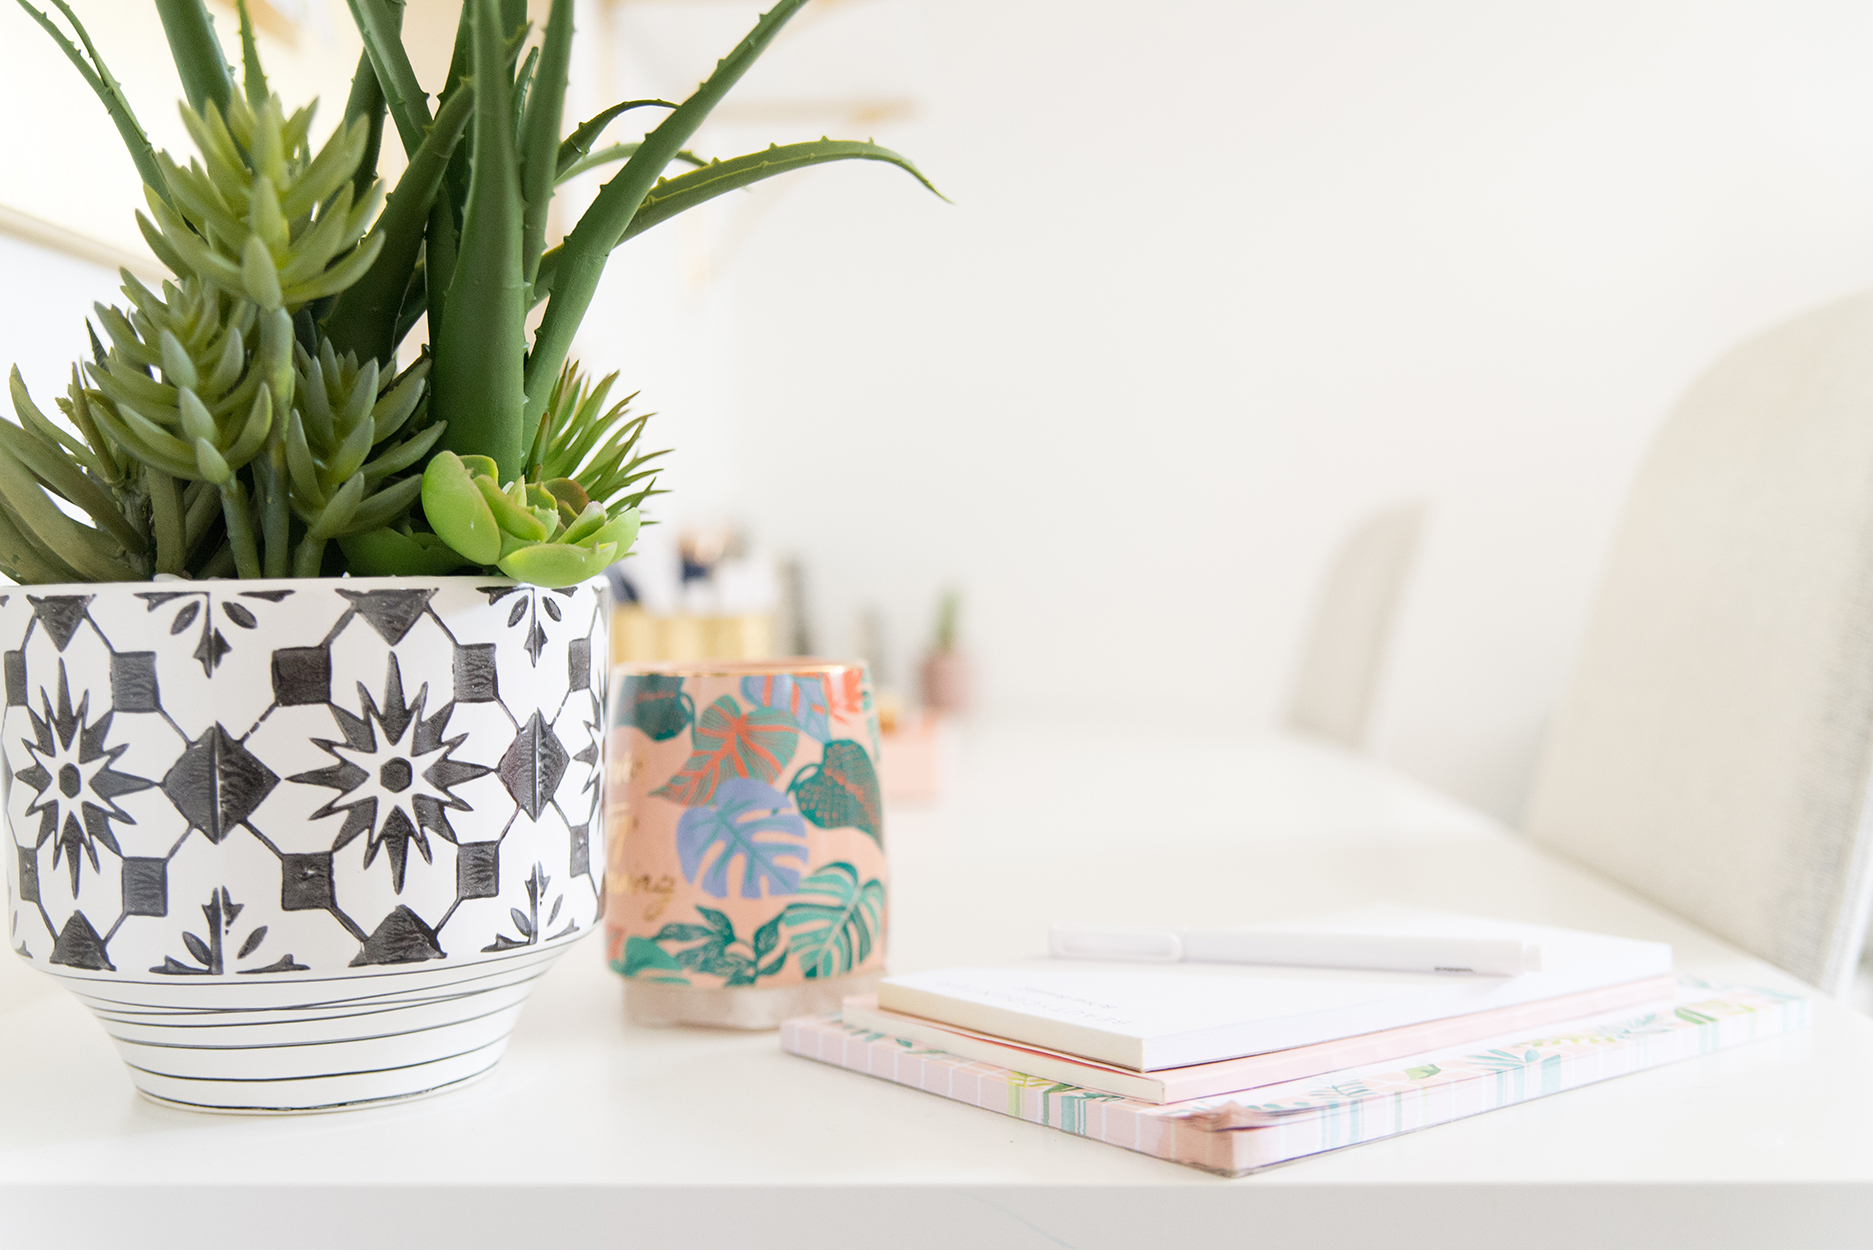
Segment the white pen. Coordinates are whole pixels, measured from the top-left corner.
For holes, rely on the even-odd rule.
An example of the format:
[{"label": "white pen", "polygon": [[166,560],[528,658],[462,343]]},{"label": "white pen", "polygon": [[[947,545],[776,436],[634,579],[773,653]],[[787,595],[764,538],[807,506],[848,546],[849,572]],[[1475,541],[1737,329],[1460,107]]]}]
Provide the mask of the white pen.
[{"label": "white pen", "polygon": [[1049,954],[1056,958],[1158,962],[1208,962],[1400,971],[1513,975],[1542,969],[1541,946],[1515,939],[1500,939],[1245,929],[1211,931],[1155,926],[1055,924],[1050,929]]}]

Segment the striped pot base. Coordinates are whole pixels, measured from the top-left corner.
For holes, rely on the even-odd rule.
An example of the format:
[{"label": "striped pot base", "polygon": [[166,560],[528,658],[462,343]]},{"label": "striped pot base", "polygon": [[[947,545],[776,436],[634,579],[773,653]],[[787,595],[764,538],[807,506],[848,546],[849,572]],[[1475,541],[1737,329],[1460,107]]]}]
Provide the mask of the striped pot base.
[{"label": "striped pot base", "polygon": [[99,981],[59,978],[97,1016],[114,1041],[138,1090],[155,1101],[196,1110],[238,1113],[322,1112],[426,1096],[464,1085],[489,1072],[500,1057],[531,985],[562,952],[564,944],[512,954],[483,963],[295,983],[289,988],[206,982]]}]

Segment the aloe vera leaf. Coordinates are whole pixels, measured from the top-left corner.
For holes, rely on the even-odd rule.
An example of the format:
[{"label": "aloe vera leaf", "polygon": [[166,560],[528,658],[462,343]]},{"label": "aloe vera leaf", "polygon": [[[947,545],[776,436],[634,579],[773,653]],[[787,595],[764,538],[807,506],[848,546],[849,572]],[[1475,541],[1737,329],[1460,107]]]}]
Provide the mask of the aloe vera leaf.
[{"label": "aloe vera leaf", "polygon": [[468,466],[455,453],[443,451],[431,458],[422,477],[421,496],[424,514],[434,532],[466,560],[474,564],[490,565],[500,556],[501,531],[493,513],[478,487]]},{"label": "aloe vera leaf", "polygon": [[868,142],[823,140],[769,148],[763,151],[712,163],[704,168],[659,183],[645,198],[642,206],[626,228],[620,243],[682,212],[726,192],[745,187],[786,172],[829,162],[858,159],[886,162],[908,172],[934,194],[946,199],[905,156]]},{"label": "aloe vera leaf", "polygon": [[392,344],[401,344],[413,328],[417,321],[428,312],[427,271],[426,261],[420,257],[412,271],[397,314],[391,338]]},{"label": "aloe vera leaf", "polygon": [[123,580],[134,573],[115,544],[98,531],[77,522],[57,507],[24,465],[5,447],[0,445],[0,501],[24,529],[86,580],[100,581]]},{"label": "aloe vera leaf", "polygon": [[779,0],[702,84],[648,136],[618,175],[608,182],[565,240],[545,313],[527,361],[527,419],[538,420],[553,382],[570,349],[574,334],[590,304],[610,251],[623,235],[659,175],[720,100],[743,75],[806,0]]},{"label": "aloe vera leaf", "polygon": [[213,30],[213,21],[200,0],[154,0],[190,107],[199,112],[209,102],[224,112],[234,91],[223,50]]},{"label": "aloe vera leaf", "polygon": [[30,540],[23,526],[18,525],[5,506],[0,505],[0,572],[17,584],[26,585],[57,583],[84,580],[67,565],[39,547]]},{"label": "aloe vera leaf", "polygon": [[560,130],[569,69],[574,7],[572,0],[553,0],[544,30],[537,76],[528,97],[521,128],[521,193],[525,204],[523,224],[523,275],[531,283],[544,247],[547,213],[556,180]]},{"label": "aloe vera leaf", "polygon": [[475,9],[475,124],[472,174],[456,267],[434,338],[436,361],[431,373],[432,403],[450,425],[445,441],[452,450],[492,456],[503,478],[520,476],[524,457],[526,284],[522,270],[522,209],[512,131],[509,85],[501,64],[505,51],[497,25],[496,0],[467,0]]},{"label": "aloe vera leaf", "polygon": [[236,0],[240,38],[242,47],[243,85],[245,95],[250,104],[257,109],[265,102],[269,94],[266,78],[260,61],[250,14],[245,0]]},{"label": "aloe vera leaf", "polygon": [[426,276],[424,298],[432,341],[443,320],[446,309],[448,289],[453,279],[459,251],[454,211],[447,196],[439,193],[431,207],[430,217],[426,227],[424,262]]},{"label": "aloe vera leaf", "polygon": [[397,128],[404,150],[408,153],[416,152],[431,121],[426,95],[418,83],[408,60],[401,38],[402,5],[391,0],[348,0],[348,4],[386,101],[386,107]]},{"label": "aloe vera leaf", "polygon": [[368,272],[339,296],[324,323],[325,334],[340,351],[355,351],[360,358],[390,359],[400,337],[394,332],[443,176],[474,105],[471,90],[456,93],[444,104],[388,200],[373,232],[384,237],[383,249]]},{"label": "aloe vera leaf", "polygon": [[540,58],[540,50],[532,47],[527,53],[514,77],[510,99],[513,111],[512,121],[518,144],[522,133],[522,126],[532,85]]},{"label": "aloe vera leaf", "polygon": [[53,39],[99,98],[119,133],[143,181],[167,196],[155,163],[154,150],[116,80],[93,45],[85,28],[64,0],[52,1],[73,26],[84,46],[84,54],[51,22],[48,15],[33,7],[25,0],[18,0],[21,6]]},{"label": "aloe vera leaf", "polygon": [[[642,146],[640,142],[625,142],[612,145],[583,157],[559,174],[558,180],[562,182],[588,170],[629,158]],[[706,168],[711,162],[686,148],[674,154],[671,164],[685,164],[695,168]]]},{"label": "aloe vera leaf", "polygon": [[[439,105],[447,104],[462,87],[469,82],[473,64],[473,7],[464,1],[459,15],[448,73],[438,97]],[[452,223],[459,227],[461,207],[466,197],[469,180],[469,145],[461,145],[452,156],[444,179],[445,197],[449,203]]]},{"label": "aloe vera leaf", "polygon": [[658,107],[674,110],[678,105],[659,99],[639,99],[619,102],[607,108],[581,124],[559,144],[556,162],[556,182],[569,176],[567,169],[584,158],[606,126],[622,113],[641,107]]},{"label": "aloe vera leaf", "polygon": [[[386,109],[385,98],[370,62],[368,51],[361,51],[344,112],[344,123],[348,125],[360,120],[366,122],[366,145],[359,164],[353,175],[354,193],[361,194],[370,183],[376,180]],[[398,5],[398,20],[401,21],[401,5]]]}]

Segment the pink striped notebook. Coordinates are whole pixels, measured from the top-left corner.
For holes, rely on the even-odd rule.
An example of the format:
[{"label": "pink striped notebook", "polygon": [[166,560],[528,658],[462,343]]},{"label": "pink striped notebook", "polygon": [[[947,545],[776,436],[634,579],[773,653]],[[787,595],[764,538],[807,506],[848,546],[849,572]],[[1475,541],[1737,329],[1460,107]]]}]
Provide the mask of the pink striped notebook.
[{"label": "pink striped notebook", "polygon": [[[1811,1016],[1808,1000],[1768,990],[1726,986],[1680,976],[1678,995],[1661,1005],[1516,1032],[1393,1061],[1226,1095],[1158,1105],[965,1058],[906,1039],[841,1023],[832,1013],[792,1020],[781,1026],[781,1045],[794,1054],[1034,1123],[1224,1175],[1239,1175],[1313,1154],[1384,1138],[1806,1027]],[[919,1131],[916,1108],[881,1102],[879,1116],[900,1115],[906,1132]]]},{"label": "pink striped notebook", "polygon": [[841,1016],[843,1023],[944,1050],[955,1055],[1146,1102],[1161,1104],[1235,1092],[1418,1054],[1505,1033],[1598,1014],[1670,998],[1677,988],[1674,976],[1660,976],[1611,987],[1247,1057],[1148,1072],[1140,1072],[878,1008],[875,996],[847,998]]}]

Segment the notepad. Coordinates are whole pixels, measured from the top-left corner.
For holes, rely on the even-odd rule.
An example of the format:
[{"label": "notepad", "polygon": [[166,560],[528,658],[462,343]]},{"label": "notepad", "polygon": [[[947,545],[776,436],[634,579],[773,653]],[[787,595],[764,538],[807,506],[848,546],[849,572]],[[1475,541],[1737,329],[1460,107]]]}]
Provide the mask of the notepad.
[{"label": "notepad", "polygon": [[1404,1057],[1505,1033],[1663,1000],[1677,992],[1675,978],[1664,976],[1572,995],[1356,1036],[1280,1052],[1149,1072],[1138,1072],[1043,1049],[1022,1046],[987,1035],[877,1008],[875,994],[845,999],[840,1018],[845,1025],[936,1048],[950,1054],[1149,1103],[1162,1104],[1231,1093]]},{"label": "notepad", "polygon": [[1517,938],[1543,946],[1544,970],[1514,977],[1195,964],[1156,966],[1037,960],[1007,966],[961,968],[885,978],[878,990],[879,1008],[1137,1072],[1154,1072],[1310,1046],[1417,1024],[1528,1004],[1671,974],[1671,948],[1661,943],[1395,907],[1378,907],[1324,917],[1308,926],[1332,931]]}]

